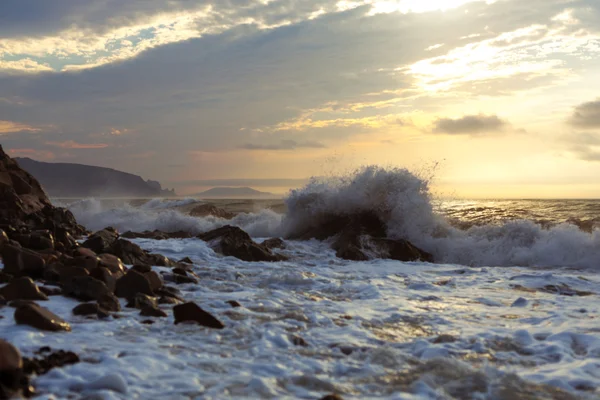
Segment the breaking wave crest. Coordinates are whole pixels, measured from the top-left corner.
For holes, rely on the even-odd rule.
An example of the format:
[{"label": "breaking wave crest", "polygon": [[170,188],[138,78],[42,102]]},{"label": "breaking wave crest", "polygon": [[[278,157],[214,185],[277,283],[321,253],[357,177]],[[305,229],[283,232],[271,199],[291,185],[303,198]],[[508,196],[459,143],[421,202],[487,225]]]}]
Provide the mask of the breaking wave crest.
[{"label": "breaking wave crest", "polygon": [[448,220],[434,211],[429,179],[417,176],[405,169],[369,166],[361,168],[346,176],[331,178],[314,178],[304,188],[292,191],[286,201],[288,210],[282,226],[283,232],[288,236],[293,236],[336,215],[361,213],[366,211],[374,213],[386,224],[388,237],[406,239],[433,255],[437,262],[476,266],[536,266],[559,267],[585,267],[598,268],[600,257],[600,231],[596,230],[588,234],[569,224],[560,224],[548,229],[539,224],[526,220],[516,220],[497,225],[484,225],[462,230],[452,226]]}]

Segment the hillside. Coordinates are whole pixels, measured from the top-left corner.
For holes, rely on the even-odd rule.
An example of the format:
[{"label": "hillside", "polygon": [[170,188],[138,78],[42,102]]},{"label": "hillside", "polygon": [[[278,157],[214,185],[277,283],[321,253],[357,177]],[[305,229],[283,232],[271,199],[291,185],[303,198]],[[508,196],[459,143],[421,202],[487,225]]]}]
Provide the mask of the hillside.
[{"label": "hillside", "polygon": [[270,198],[277,197],[275,194],[267,192],[263,192],[247,187],[216,187],[197,194],[198,197],[207,198]]},{"label": "hillside", "polygon": [[50,163],[37,161],[27,158],[15,158],[19,165],[37,179],[49,196],[56,197],[149,197],[176,196],[174,190],[162,189],[160,183],[150,180],[146,181],[139,176],[109,168],[69,163]]}]

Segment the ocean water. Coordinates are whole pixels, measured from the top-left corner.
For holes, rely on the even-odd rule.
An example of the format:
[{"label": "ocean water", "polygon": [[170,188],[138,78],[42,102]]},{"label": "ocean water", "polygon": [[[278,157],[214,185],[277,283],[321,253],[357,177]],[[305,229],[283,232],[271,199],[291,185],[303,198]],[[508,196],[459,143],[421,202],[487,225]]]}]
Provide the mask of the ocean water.
[{"label": "ocean water", "polygon": [[[437,263],[405,262],[377,259],[359,263],[338,259],[327,242],[288,240],[283,252],[290,261],[271,263],[250,263],[216,254],[205,242],[195,239],[157,241],[146,239],[134,240],[142,247],[175,259],[190,257],[201,283],[178,286],[187,300],[194,301],[223,321],[227,329],[217,331],[190,325],[174,325],[172,314],[147,326],[136,310],[126,309],[117,317],[102,322],[70,315],[77,301],[55,296],[44,305],[72,323],[72,333],[45,333],[14,324],[10,307],[0,308],[0,332],[28,355],[41,346],[76,351],[83,363],[56,370],[34,380],[42,398],[113,399],[216,399],[228,398],[317,399],[334,391],[347,399],[600,399],[600,301],[600,233],[594,229],[600,203],[593,201],[465,201],[436,199],[429,193],[429,182],[405,170],[366,167],[344,176],[312,180],[307,186],[290,192],[282,205],[240,201],[219,203],[226,208],[247,209],[228,222],[215,217],[197,218],[185,214],[199,199],[118,201],[87,199],[65,203],[89,230],[112,226],[122,231],[152,230],[202,232],[227,224],[239,225],[258,241],[274,236],[291,237],[336,213],[375,212],[386,224],[388,237],[405,238],[434,255]],[[244,307],[232,308],[226,301],[236,300]]]}]

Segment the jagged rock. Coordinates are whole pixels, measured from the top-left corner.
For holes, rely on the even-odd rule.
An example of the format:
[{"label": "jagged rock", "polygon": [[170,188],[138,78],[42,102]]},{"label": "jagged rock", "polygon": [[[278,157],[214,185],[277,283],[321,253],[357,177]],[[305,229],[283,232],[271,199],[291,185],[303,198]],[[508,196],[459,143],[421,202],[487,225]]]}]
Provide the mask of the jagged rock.
[{"label": "jagged rock", "polygon": [[47,296],[39,290],[38,286],[28,277],[22,277],[13,280],[7,285],[1,288],[0,289],[0,294],[8,301],[20,299],[23,300],[48,300]]},{"label": "jagged rock", "polygon": [[209,313],[205,311],[196,304],[192,302],[174,306],[173,311],[175,318],[175,325],[184,322],[194,322],[206,327],[218,329],[222,329],[225,327],[223,323]]},{"label": "jagged rock", "polygon": [[134,270],[129,270],[127,274],[117,280],[116,289],[115,293],[118,297],[125,298],[133,298],[138,292],[150,296],[154,295],[150,282],[146,276]]},{"label": "jagged rock", "polygon": [[17,324],[25,324],[41,330],[54,331],[70,331],[71,329],[69,324],[58,316],[47,309],[35,304],[24,304],[15,309],[14,318]]},{"label": "jagged rock", "polygon": [[156,295],[161,296],[171,297],[181,301],[183,301],[182,294],[177,288],[170,286],[164,285],[161,289],[156,292]]},{"label": "jagged rock", "polygon": [[142,307],[140,314],[141,316],[152,317],[166,317],[168,316],[164,311],[159,309],[160,308],[147,306],[143,308]]},{"label": "jagged rock", "polygon": [[136,244],[123,239],[118,239],[110,247],[107,252],[118,257],[126,264],[141,264],[161,266],[170,266],[173,262],[164,256],[157,254],[152,254],[144,250]]},{"label": "jagged rock", "polygon": [[71,212],[53,206],[37,180],[31,175],[20,167],[17,162],[9,157],[0,146],[0,226],[9,226],[24,227],[30,230],[40,230],[47,229],[53,232],[61,228],[65,229],[76,235],[82,235],[86,230],[77,224]]},{"label": "jagged rock", "polygon": [[147,307],[153,308],[157,308],[157,301],[153,298],[149,296],[145,295],[141,293],[137,293],[136,295],[128,300],[126,307],[131,308],[143,309]]},{"label": "jagged rock", "polygon": [[268,261],[272,262],[285,260],[286,258],[280,255],[274,254],[266,247],[253,241],[248,234],[238,227],[228,225],[206,233],[198,235],[198,238],[207,242],[216,251],[226,256],[232,256],[245,261]]},{"label": "jagged rock", "polygon": [[198,280],[195,278],[190,276],[178,274],[175,274],[163,273],[163,278],[165,281],[172,282],[178,284],[198,283]]},{"label": "jagged rock", "polygon": [[220,218],[227,219],[231,219],[235,217],[235,214],[227,211],[221,208],[215,206],[211,204],[203,204],[197,206],[190,210],[189,215],[196,217],[201,217],[214,216]]},{"label": "jagged rock", "polygon": [[20,352],[10,343],[0,339],[0,399],[6,399],[13,398],[21,388],[21,384],[23,361]]},{"label": "jagged rock", "polygon": [[109,317],[108,312],[103,309],[96,303],[86,303],[76,306],[72,311],[73,314],[79,316],[84,316],[95,315],[101,318],[105,318]]},{"label": "jagged rock", "polygon": [[112,294],[112,292],[105,283],[90,276],[81,276],[77,277],[73,277],[69,280],[63,282],[63,288],[65,295],[73,297],[83,301],[96,301],[106,295]]},{"label": "jagged rock", "polygon": [[286,245],[284,241],[280,238],[270,238],[272,239],[268,239],[263,242],[261,244],[269,249],[282,249],[286,247]]},{"label": "jagged rock", "polygon": [[186,257],[182,258],[182,259],[178,261],[178,263],[193,264],[193,262],[189,257]]},{"label": "jagged rock", "polygon": [[28,249],[17,247],[11,244],[4,244],[1,249],[1,253],[4,266],[4,272],[16,276],[28,276],[34,278],[42,277],[46,263],[43,257],[37,253]]},{"label": "jagged rock", "polygon": [[118,238],[118,234],[116,230],[112,227],[108,227],[96,232],[90,236],[88,238],[82,245],[82,246],[90,249],[97,254],[105,253],[113,244]]},{"label": "jagged rock", "polygon": [[343,399],[340,395],[336,394],[329,394],[324,396],[319,400],[343,400]]}]

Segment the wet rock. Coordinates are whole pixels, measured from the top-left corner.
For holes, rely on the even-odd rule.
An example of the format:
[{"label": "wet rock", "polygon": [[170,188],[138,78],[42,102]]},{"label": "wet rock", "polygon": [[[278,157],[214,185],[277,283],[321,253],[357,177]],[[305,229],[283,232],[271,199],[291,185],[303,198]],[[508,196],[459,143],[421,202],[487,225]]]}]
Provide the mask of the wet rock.
[{"label": "wet rock", "polygon": [[21,388],[22,384],[22,373],[23,361],[20,352],[10,343],[0,339],[0,399],[4,399],[13,398]]},{"label": "wet rock", "polygon": [[73,314],[79,316],[86,316],[95,315],[101,318],[105,318],[109,317],[108,312],[100,307],[97,303],[86,303],[76,306],[72,311]]},{"label": "wet rock", "polygon": [[170,297],[177,299],[182,301],[182,293],[177,288],[170,286],[164,285],[160,290],[156,292],[156,295]]},{"label": "wet rock", "polygon": [[133,308],[142,309],[146,307],[155,308],[157,307],[157,301],[153,298],[148,296],[141,293],[137,293],[136,295],[128,300],[126,307]]},{"label": "wet rock", "polygon": [[434,345],[435,344],[453,343],[457,341],[457,338],[451,335],[447,334],[442,334],[438,336],[433,340]]},{"label": "wet rock", "polygon": [[98,266],[99,262],[99,258],[94,256],[79,256],[71,259],[65,264],[68,266],[78,267],[90,271]]},{"label": "wet rock", "polygon": [[126,270],[121,259],[114,255],[105,253],[99,255],[99,266],[106,268],[114,274],[125,274]]},{"label": "wet rock", "polygon": [[285,257],[273,253],[267,247],[253,241],[248,234],[238,227],[228,225],[197,236],[198,238],[207,242],[215,251],[227,256],[231,256],[246,261],[267,261],[272,262],[285,260]]},{"label": "wet rock", "polygon": [[222,329],[225,327],[223,323],[209,313],[205,311],[196,304],[192,302],[174,306],[173,311],[175,318],[175,325],[184,322],[194,322],[206,327],[218,329]]},{"label": "wet rock", "polygon": [[54,249],[55,245],[54,235],[48,230],[40,230],[32,232],[30,236],[28,248],[35,250]]},{"label": "wet rock", "polygon": [[61,288],[55,287],[42,286],[38,288],[41,289],[39,290],[47,296],[57,296],[63,294],[63,292]]},{"label": "wet rock", "polygon": [[16,308],[17,308],[23,305],[38,305],[35,301],[29,300],[15,300],[8,303],[9,307]]},{"label": "wet rock", "polygon": [[177,284],[198,283],[198,280],[195,278],[190,276],[178,274],[171,274],[165,273],[164,272],[163,277],[164,280],[169,282],[173,282]]},{"label": "wet rock", "polygon": [[97,300],[98,303],[101,308],[108,311],[115,312],[121,311],[121,307],[120,303],[118,299],[114,294],[110,293],[103,295],[98,299]]},{"label": "wet rock", "polygon": [[185,257],[178,261],[180,262],[178,263],[193,264],[193,262],[189,257]]},{"label": "wet rock", "polygon": [[372,257],[390,259],[401,261],[418,261],[433,262],[433,256],[425,251],[419,249],[407,241],[401,239],[397,240],[385,238],[379,238],[367,237],[356,235],[356,232],[348,231],[339,235],[332,245],[338,257],[349,260],[360,261],[368,260]]},{"label": "wet rock", "polygon": [[2,296],[8,301],[20,299],[25,300],[48,300],[48,297],[40,291],[36,284],[28,277],[22,277],[13,280],[7,285],[0,289],[0,295]]},{"label": "wet rock", "polygon": [[118,238],[118,233],[114,228],[108,227],[104,229],[96,232],[90,236],[88,238],[82,245],[83,247],[88,248],[98,254],[109,252],[107,251],[113,244]]},{"label": "wet rock", "polygon": [[146,325],[151,325],[155,323],[155,321],[153,320],[149,320],[150,319],[146,320],[143,320],[139,322]]},{"label": "wet rock", "polygon": [[197,206],[190,210],[189,215],[196,217],[201,217],[214,216],[220,218],[227,219],[231,219],[235,217],[235,214],[227,211],[221,208],[215,206],[211,204],[202,204]]},{"label": "wet rock", "polygon": [[232,307],[235,308],[242,307],[242,305],[238,302],[234,300],[230,300],[226,302]]},{"label": "wet rock", "polygon": [[152,254],[144,250],[136,244],[123,239],[117,239],[106,252],[118,257],[126,264],[140,264],[162,266],[169,266],[174,263],[166,257],[159,254]]},{"label": "wet rock", "polygon": [[129,270],[126,275],[117,280],[116,289],[115,293],[118,297],[125,298],[133,298],[138,292],[150,296],[154,295],[150,282],[144,275],[134,270]]},{"label": "wet rock", "polygon": [[14,318],[17,324],[22,324],[31,326],[37,329],[49,331],[70,331],[71,329],[70,325],[61,318],[47,309],[36,304],[24,304],[15,309]]},{"label": "wet rock", "polygon": [[268,239],[263,242],[261,244],[269,249],[282,249],[286,247],[286,245],[284,241],[280,238],[270,238],[272,239]]},{"label": "wet rock", "polygon": [[343,399],[340,395],[336,394],[329,394],[327,395],[322,397],[320,400],[343,400]]},{"label": "wet rock", "polygon": [[296,346],[307,347],[308,345],[308,344],[302,337],[295,335],[291,335],[290,338],[291,343]]},{"label": "wet rock", "polygon": [[28,276],[35,279],[42,277],[44,269],[46,264],[44,258],[40,255],[31,250],[15,246],[11,244],[5,244],[0,251],[4,266],[4,272],[14,276]]},{"label": "wet rock", "polygon": [[131,269],[140,273],[146,277],[150,283],[151,288],[153,292],[159,290],[163,286],[163,282],[159,275],[154,271],[153,272],[151,267],[147,265],[134,265]]},{"label": "wet rock", "polygon": [[174,305],[179,304],[183,301],[181,301],[173,297],[163,296],[161,296],[158,301],[158,304],[169,304]]},{"label": "wet rock", "polygon": [[78,355],[72,352],[60,350],[53,352],[47,347],[46,351],[40,351],[38,354],[50,352],[51,353],[37,358],[24,358],[23,363],[23,370],[25,374],[30,375],[34,374],[39,376],[45,374],[54,368],[59,368],[68,365],[76,364],[80,362]]},{"label": "wet rock", "polygon": [[115,292],[116,288],[116,282],[117,280],[113,274],[106,268],[102,267],[98,267],[90,271],[90,276],[102,282],[106,285],[110,292]]},{"label": "wet rock", "polygon": [[143,308],[142,309],[140,313],[141,316],[152,317],[167,317],[168,315],[162,310],[161,310],[157,307],[151,307],[147,306]]},{"label": "wet rock", "polygon": [[74,277],[63,283],[63,288],[65,295],[70,296],[83,301],[96,301],[106,295],[112,294],[112,291],[107,287],[105,283],[90,276],[83,276],[79,277]]}]

